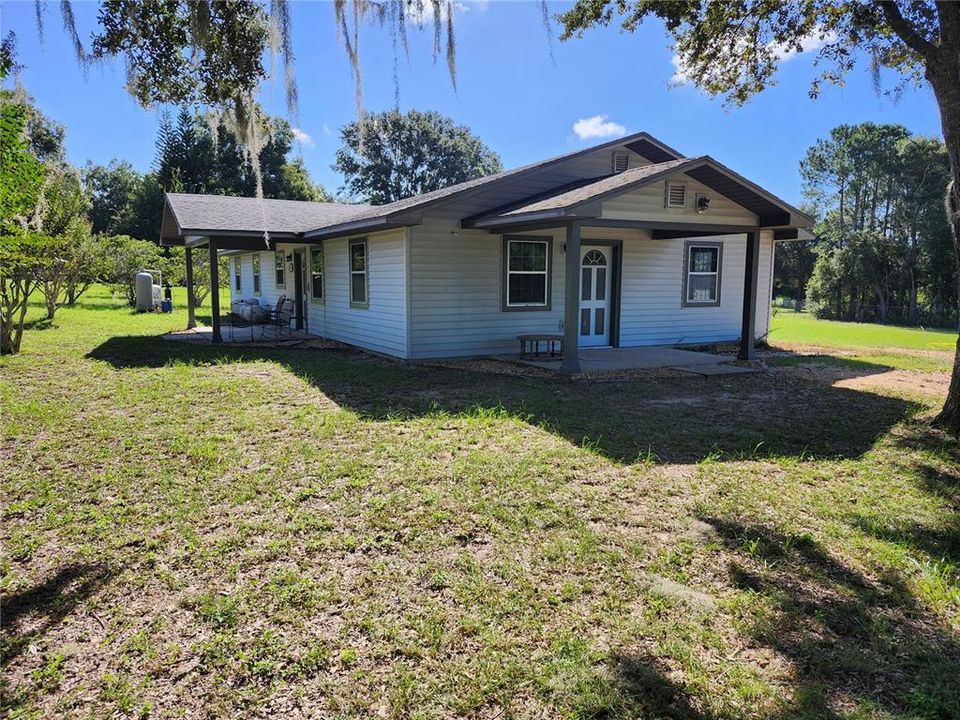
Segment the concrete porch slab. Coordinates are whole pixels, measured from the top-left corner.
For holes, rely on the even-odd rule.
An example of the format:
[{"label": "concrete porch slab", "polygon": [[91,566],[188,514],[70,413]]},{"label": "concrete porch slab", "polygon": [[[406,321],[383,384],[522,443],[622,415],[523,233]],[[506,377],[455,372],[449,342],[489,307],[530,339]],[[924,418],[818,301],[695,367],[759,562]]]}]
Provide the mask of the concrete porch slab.
[{"label": "concrete porch slab", "polygon": [[[647,346],[634,348],[610,348],[580,349],[578,354],[582,373],[592,373],[639,369],[676,368],[718,366],[733,359],[731,356],[677,349],[669,346]],[[505,359],[527,365],[559,371],[561,364],[560,359],[538,360],[521,360],[516,355]]]},{"label": "concrete porch slab", "polygon": [[[278,339],[274,336],[273,329],[266,326],[257,326],[253,328],[235,328],[226,325],[221,328],[221,334],[224,344],[236,344],[265,346],[281,346],[317,338],[303,331],[291,330],[289,335],[282,331]],[[198,344],[212,344],[212,326],[199,326],[195,328],[172,332],[162,336],[162,340]]]}]

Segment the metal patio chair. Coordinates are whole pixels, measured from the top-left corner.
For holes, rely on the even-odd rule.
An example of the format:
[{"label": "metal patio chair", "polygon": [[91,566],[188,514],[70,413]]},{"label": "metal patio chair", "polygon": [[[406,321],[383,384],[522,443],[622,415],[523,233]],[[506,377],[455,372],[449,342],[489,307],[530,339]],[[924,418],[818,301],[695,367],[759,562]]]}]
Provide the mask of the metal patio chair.
[{"label": "metal patio chair", "polygon": [[258,322],[253,316],[247,317],[235,312],[231,312],[227,315],[222,317],[221,321],[221,325],[223,329],[230,328],[230,342],[239,342],[238,330],[244,330],[249,329],[250,333],[250,342],[254,342],[254,337]]},{"label": "metal patio chair", "polygon": [[284,331],[287,333],[288,337],[292,337],[291,323],[294,315],[294,308],[292,300],[285,296],[278,299],[275,309],[271,312],[267,323],[273,330],[275,340],[279,340]]}]

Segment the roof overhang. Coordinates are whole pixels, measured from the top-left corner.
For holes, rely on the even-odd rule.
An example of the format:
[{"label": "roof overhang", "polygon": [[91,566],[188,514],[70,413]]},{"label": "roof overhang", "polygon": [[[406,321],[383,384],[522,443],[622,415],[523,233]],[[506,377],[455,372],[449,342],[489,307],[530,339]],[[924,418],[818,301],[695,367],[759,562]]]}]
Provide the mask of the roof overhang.
[{"label": "roof overhang", "polygon": [[195,248],[207,246],[213,238],[220,250],[239,250],[274,249],[278,242],[314,242],[324,239],[388,230],[421,223],[420,214],[403,213],[340,223],[305,232],[274,231],[268,228],[264,230],[235,230],[219,228],[191,227],[182,227],[167,196],[164,206],[161,228],[161,245],[166,247],[181,246]]},{"label": "roof overhang", "polygon": [[774,236],[773,238],[775,242],[798,240],[808,241],[816,239],[816,235],[807,228],[797,227],[799,228],[786,228],[774,230]]},{"label": "roof overhang", "polygon": [[628,142],[625,146],[630,150],[646,158],[652,162],[657,163],[683,158],[685,156],[646,132],[640,132],[635,140]]},{"label": "roof overhang", "polygon": [[[579,200],[563,207],[524,212],[523,208],[545,198],[558,196],[567,192],[568,188],[559,188],[553,192],[480,215],[463,218],[461,227],[494,230],[505,227],[527,224],[541,224],[555,220],[571,221],[601,218],[603,200],[658,182],[672,175],[685,174],[757,215],[759,228],[813,227],[814,219],[709,157],[705,156],[680,163],[673,163],[667,168],[613,188],[597,192],[585,200]],[[611,176],[595,180],[598,184]]]},{"label": "roof overhang", "polygon": [[213,242],[220,251],[238,250],[236,251],[272,250],[276,248],[278,242],[290,241],[290,238],[277,237],[272,234],[235,234],[217,233],[205,235],[192,234],[185,237],[183,243],[185,247],[190,248],[208,247]]},{"label": "roof overhang", "polygon": [[341,223],[303,233],[300,238],[308,241],[325,239],[393,229],[419,224],[423,221],[420,215],[402,214],[397,214]]}]

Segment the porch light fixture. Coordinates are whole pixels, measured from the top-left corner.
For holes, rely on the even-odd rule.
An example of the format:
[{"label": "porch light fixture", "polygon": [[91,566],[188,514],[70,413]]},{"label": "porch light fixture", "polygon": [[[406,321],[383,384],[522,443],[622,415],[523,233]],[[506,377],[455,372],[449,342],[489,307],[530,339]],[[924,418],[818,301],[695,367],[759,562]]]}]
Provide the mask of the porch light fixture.
[{"label": "porch light fixture", "polygon": [[710,199],[707,195],[703,194],[697,194],[696,199],[696,209],[698,214],[702,214],[706,212],[709,208],[710,203]]}]

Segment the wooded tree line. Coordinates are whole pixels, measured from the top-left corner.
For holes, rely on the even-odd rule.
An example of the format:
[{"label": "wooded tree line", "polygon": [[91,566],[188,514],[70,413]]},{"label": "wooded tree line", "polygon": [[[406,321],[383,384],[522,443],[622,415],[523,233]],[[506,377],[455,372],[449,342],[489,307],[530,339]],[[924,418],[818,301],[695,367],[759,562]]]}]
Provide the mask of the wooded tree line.
[{"label": "wooded tree line", "polygon": [[949,178],[949,159],[943,141],[913,135],[901,125],[865,123],[835,127],[827,138],[816,141],[799,166],[809,207],[818,219],[815,240],[780,244],[777,249],[775,293],[805,304],[818,318],[934,325],[956,325],[958,278],[956,257],[944,202],[944,190]]},{"label": "wooded tree line", "polygon": [[[64,126],[46,117],[22,89],[4,92],[5,148],[18,151],[8,158],[8,166],[37,167],[39,174],[20,184],[12,182],[4,190],[14,199],[0,229],[5,247],[0,268],[0,314],[4,329],[3,353],[19,350],[28,298],[35,291],[45,299],[47,321],[52,321],[59,306],[74,304],[93,282],[107,282],[131,304],[135,303],[135,274],[144,269],[161,270],[164,280],[176,285],[185,284],[183,248],[160,248],[159,240],[165,192],[203,193],[254,197],[259,189],[265,198],[316,201],[331,200],[323,187],[313,183],[300,157],[290,158],[294,136],[290,123],[257,110],[261,139],[258,162],[221,117],[182,110],[174,117],[162,113],[157,135],[155,161],[150,172],[138,172],[128,161],[115,159],[106,165],[88,164],[82,171],[66,161]],[[333,167],[345,175],[344,192],[354,199],[385,203],[501,170],[500,159],[466,128],[437,113],[389,111],[369,117],[372,131],[362,143],[357,123],[351,123],[340,131],[344,145]],[[201,306],[210,291],[207,258],[196,256],[194,267],[194,301]],[[220,274],[222,285],[230,278],[225,264]]]},{"label": "wooded tree line", "polygon": [[[90,217],[93,233],[121,234],[147,240],[159,241],[164,192],[204,193],[250,197],[255,194],[255,174],[248,151],[222,122],[209,123],[204,116],[181,109],[174,120],[168,112],[161,115],[156,144],[156,155],[152,171],[140,174],[128,161],[115,159],[105,166],[88,164],[83,173],[83,180],[90,197]],[[259,158],[264,197],[281,199],[327,201],[329,197],[324,188],[313,183],[300,157],[290,158],[294,137],[289,121],[260,113],[260,127],[266,138]]]},{"label": "wooded tree line", "polygon": [[[199,114],[181,111],[175,120],[163,114],[157,138],[154,169],[141,174],[127,161],[114,160],[105,166],[89,164],[82,171],[68,163],[64,147],[65,127],[45,116],[22,88],[2,91],[3,128],[3,216],[0,220],[0,351],[8,353],[19,351],[28,297],[37,292],[44,300],[47,321],[53,321],[58,306],[74,304],[93,282],[107,282],[133,305],[135,273],[147,268],[159,269],[168,282],[183,284],[183,249],[160,249],[159,242],[164,192],[205,192],[233,195],[254,195],[255,180],[249,153],[223,123],[209,123]],[[329,199],[322,187],[313,184],[300,158],[290,158],[294,134],[287,120],[261,115],[260,125],[265,138],[260,157],[261,179],[265,197],[320,201]],[[209,270],[199,257],[195,267],[195,298],[200,305],[209,293]]]}]

